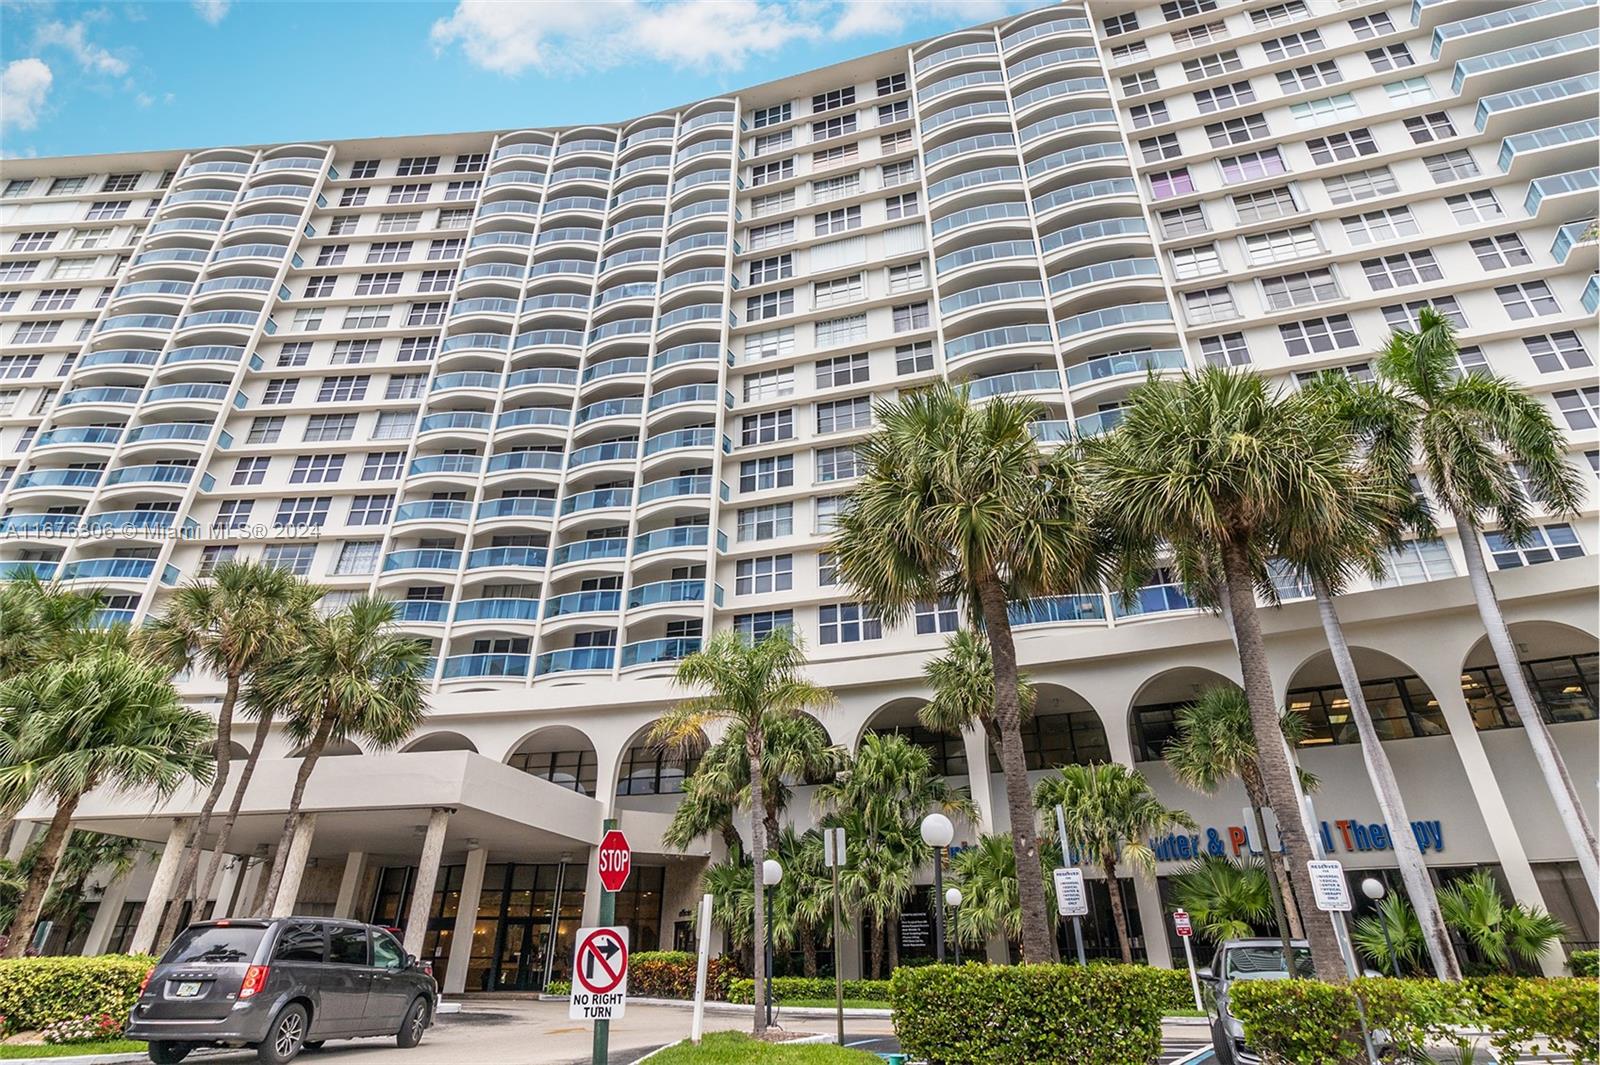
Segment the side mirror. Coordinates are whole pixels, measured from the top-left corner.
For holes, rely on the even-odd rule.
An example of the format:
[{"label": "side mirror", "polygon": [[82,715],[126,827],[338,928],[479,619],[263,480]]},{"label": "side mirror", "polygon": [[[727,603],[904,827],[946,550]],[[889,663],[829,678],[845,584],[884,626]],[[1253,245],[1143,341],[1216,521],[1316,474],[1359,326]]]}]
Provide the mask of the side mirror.
[{"label": "side mirror", "polygon": [[404,963],[402,969],[411,969],[416,968],[418,964],[418,960],[416,956],[409,953],[405,955]]},{"label": "side mirror", "polygon": [[1205,982],[1215,982],[1216,977],[1211,967],[1207,966],[1197,970],[1196,974],[1198,979]]}]

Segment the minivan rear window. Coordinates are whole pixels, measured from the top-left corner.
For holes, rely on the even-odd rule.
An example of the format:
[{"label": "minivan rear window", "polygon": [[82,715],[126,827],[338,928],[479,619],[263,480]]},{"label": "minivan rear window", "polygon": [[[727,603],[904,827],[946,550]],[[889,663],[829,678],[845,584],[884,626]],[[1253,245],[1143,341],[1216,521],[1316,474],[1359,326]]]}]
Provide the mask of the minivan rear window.
[{"label": "minivan rear window", "polygon": [[199,926],[189,928],[182,932],[162,958],[163,964],[213,963],[241,963],[253,960],[266,930],[263,926]]}]

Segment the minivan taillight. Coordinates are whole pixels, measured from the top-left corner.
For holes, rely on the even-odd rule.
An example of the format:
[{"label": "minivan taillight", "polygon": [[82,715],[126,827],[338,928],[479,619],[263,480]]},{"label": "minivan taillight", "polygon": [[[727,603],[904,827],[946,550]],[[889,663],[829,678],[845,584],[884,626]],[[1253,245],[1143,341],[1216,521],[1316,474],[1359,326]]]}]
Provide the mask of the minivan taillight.
[{"label": "minivan taillight", "polygon": [[259,965],[250,965],[246,971],[238,993],[238,999],[246,999],[252,997],[264,988],[269,970],[269,966]]},{"label": "minivan taillight", "polygon": [[155,970],[153,965],[146,973],[140,983],[138,988],[140,995],[145,991],[152,976]]}]

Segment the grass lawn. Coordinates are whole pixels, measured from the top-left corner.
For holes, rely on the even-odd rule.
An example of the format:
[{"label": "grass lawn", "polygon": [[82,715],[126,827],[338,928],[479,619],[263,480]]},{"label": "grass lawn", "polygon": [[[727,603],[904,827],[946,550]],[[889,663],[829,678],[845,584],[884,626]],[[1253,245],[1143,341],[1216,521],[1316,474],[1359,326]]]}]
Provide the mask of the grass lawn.
[{"label": "grass lawn", "polygon": [[144,1053],[148,1045],[142,1041],[119,1039],[111,1039],[68,1044],[52,1044],[34,1045],[0,1044],[0,1060],[11,1060],[103,1054]]},{"label": "grass lawn", "polygon": [[699,1048],[687,1043],[670,1048],[650,1059],[653,1065],[869,1065],[881,1065],[882,1059],[874,1054],[846,1049],[830,1044],[785,1045],[763,1043],[736,1031],[706,1034]]},{"label": "grass lawn", "polygon": [[[805,998],[801,999],[786,999],[774,1004],[778,1010],[789,1007],[819,1008],[834,1009],[837,1005],[833,998],[820,999]],[[890,1003],[886,1001],[866,999],[854,999],[846,997],[843,1002],[844,1008],[891,1009]]]}]

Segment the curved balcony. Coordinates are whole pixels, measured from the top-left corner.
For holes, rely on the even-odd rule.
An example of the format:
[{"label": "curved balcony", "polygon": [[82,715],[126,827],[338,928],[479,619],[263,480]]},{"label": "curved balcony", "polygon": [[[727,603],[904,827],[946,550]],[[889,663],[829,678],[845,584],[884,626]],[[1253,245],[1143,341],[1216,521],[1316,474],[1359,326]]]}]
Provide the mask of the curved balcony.
[{"label": "curved balcony", "polygon": [[442,623],[446,620],[450,604],[441,600],[408,600],[393,600],[396,621],[403,624],[430,623]]},{"label": "curved balcony", "polygon": [[1042,346],[1051,348],[1051,339],[1049,327],[1045,325],[1017,325],[986,330],[951,340],[945,343],[945,354],[948,361],[955,362],[983,352],[1005,348]]},{"label": "curved balcony", "polygon": [[545,601],[543,617],[547,619],[582,614],[615,612],[620,609],[621,590],[599,590],[574,592],[549,598]]},{"label": "curved balcony", "polygon": [[1158,284],[1160,280],[1159,266],[1155,258],[1128,258],[1092,264],[1053,275],[1049,278],[1050,293],[1056,296],[1101,283],[1138,277],[1152,279]]},{"label": "curved balcony", "polygon": [[1059,373],[1054,370],[1022,371],[972,379],[967,385],[971,399],[980,400],[999,395],[1039,392],[1052,392],[1059,393],[1061,386]]},{"label": "curved balcony", "polygon": [[[221,262],[245,259],[260,259],[275,262],[282,260],[289,252],[289,245],[266,243],[250,243],[219,249],[215,254],[212,260],[213,265]],[[304,264],[299,256],[295,255],[291,259],[291,264],[297,268]]]},{"label": "curved balcony", "polygon": [[[628,596],[628,609],[634,609],[691,603],[699,604],[704,602],[707,594],[707,581],[701,580],[669,580],[640,585],[630,589]],[[715,599],[720,604],[721,598],[720,589],[716,589]]]},{"label": "curved balcony", "polygon": [[552,566],[557,567],[574,562],[588,562],[624,559],[628,554],[628,540],[624,537],[608,537],[577,541],[556,548],[551,557]]},{"label": "curved balcony", "polygon": [[530,658],[524,654],[468,654],[446,657],[444,664],[443,680],[499,678],[527,678]]},{"label": "curved balcony", "polygon": [[715,384],[694,384],[674,387],[656,393],[649,399],[648,410],[652,413],[666,408],[691,404],[716,404],[720,399],[729,407],[733,407],[733,398],[731,393],[721,391]]},{"label": "curved balcony", "polygon": [[519,333],[514,340],[513,349],[519,353],[535,348],[579,348],[582,343],[582,334],[579,330],[546,328]]},{"label": "curved balcony", "polygon": [[403,570],[418,570],[453,571],[458,568],[462,554],[459,550],[439,549],[414,549],[408,550],[391,551],[385,558],[382,569],[385,573]]},{"label": "curved balcony", "polygon": [[970,266],[989,263],[1001,263],[1011,261],[1031,260],[1038,254],[1033,240],[1012,240],[974,246],[939,257],[935,262],[935,271],[942,278]]},{"label": "curved balcony", "polygon": [[472,506],[469,502],[454,500],[422,500],[403,504],[395,510],[393,520],[395,524],[413,521],[467,521],[471,515]]},{"label": "curved balcony", "polygon": [[162,403],[178,403],[187,402],[208,404],[225,400],[229,392],[228,386],[216,383],[192,382],[158,386],[150,389],[145,395],[145,406],[151,406]]},{"label": "curved balcony", "polygon": [[509,518],[526,518],[549,519],[555,516],[555,503],[553,499],[537,497],[508,497],[499,499],[485,500],[477,505],[477,520],[482,521]]},{"label": "curved balcony", "polygon": [[151,280],[153,281],[133,282],[119,286],[113,293],[111,298],[113,302],[119,302],[124,299],[137,296],[142,297],[170,297],[175,300],[180,301],[188,295],[194,287],[192,282],[173,280]]},{"label": "curved balcony", "polygon": [[324,165],[324,160],[320,158],[306,157],[281,157],[262,160],[255,166],[255,175],[285,171],[307,171],[320,172]]},{"label": "curved balcony", "polygon": [[1010,123],[1010,108],[1004,99],[992,99],[960,104],[936,113],[921,121],[921,130],[925,140],[941,129],[975,119],[990,118],[1006,125]]},{"label": "curved balcony", "polygon": [[218,232],[223,228],[223,222],[217,219],[201,217],[176,217],[154,223],[148,227],[147,234],[150,238],[178,234],[210,234]]},{"label": "curved balcony", "polygon": [[104,386],[75,389],[62,393],[57,401],[58,405],[62,407],[78,405],[136,405],[143,395],[142,389],[129,387]]},{"label": "curved balcony", "polygon": [[1125,412],[1121,407],[1079,417],[1074,420],[1073,431],[1078,437],[1089,437],[1098,435],[1116,428],[1125,419]]},{"label": "curved balcony", "polygon": [[167,422],[139,426],[129,432],[126,443],[129,447],[138,444],[158,442],[203,442],[208,439],[213,426],[211,422]]},{"label": "curved balcony", "polygon": [[460,623],[487,621],[534,621],[538,620],[540,601],[536,598],[482,598],[461,601],[455,608],[454,621]]},{"label": "curved balcony", "polygon": [[708,475],[686,475],[661,479],[645,483],[639,490],[639,502],[641,506],[658,500],[688,497],[709,497],[712,491],[713,479]]},{"label": "curved balcony", "polygon": [[98,558],[81,560],[63,565],[58,572],[58,579],[64,581],[82,579],[146,580],[154,573],[156,563],[154,559],[120,558]]},{"label": "curved balcony", "polygon": [[86,370],[96,368],[146,367],[155,365],[159,357],[159,349],[141,349],[107,349],[88,353],[78,360],[75,368],[80,374]]},{"label": "curved balcony", "polygon": [[1043,300],[1045,286],[1039,281],[1014,281],[976,287],[954,293],[941,299],[939,306],[942,315],[953,316],[961,312],[985,307],[993,304],[1032,300]]},{"label": "curved balcony", "polygon": [[634,440],[604,442],[573,450],[569,456],[567,467],[570,470],[593,464],[623,461],[630,461],[638,456],[638,442]]},{"label": "curved balcony", "polygon": [[513,284],[522,282],[527,276],[526,267],[516,264],[490,262],[467,267],[460,272],[458,286],[463,286],[471,282],[484,281],[502,281]]},{"label": "curved balcony", "polygon": [[992,192],[995,186],[1006,184],[1020,184],[1022,173],[1020,167],[1012,165],[1001,165],[954,175],[929,185],[928,194],[930,203],[969,189],[979,189],[986,193]]},{"label": "curved balcony", "polygon": [[1062,319],[1058,323],[1059,336],[1064,340],[1101,329],[1157,322],[1171,323],[1173,319],[1170,306],[1164,301],[1160,302],[1137,303],[1103,309]]},{"label": "curved balcony", "polygon": [[[646,441],[643,455],[650,457],[669,451],[694,448],[714,448],[717,443],[717,429],[707,426],[675,430],[650,436]],[[724,438],[724,452],[731,451],[731,444]]]},{"label": "curved balcony", "polygon": [[930,174],[937,168],[973,154],[1000,152],[1007,153],[1014,151],[1017,141],[1013,134],[1007,132],[979,134],[950,142],[925,153],[925,165]]},{"label": "curved balcony", "polygon": [[57,562],[11,560],[13,561],[0,561],[0,580],[11,580],[30,574],[45,583],[52,579],[57,568]]},{"label": "curved balcony", "polygon": [[699,651],[702,645],[701,637],[671,637],[630,643],[623,647],[622,668],[627,669],[632,667],[679,661]]},{"label": "curved balcony", "polygon": [[1033,202],[1034,212],[1041,218],[1059,209],[1081,203],[1114,197],[1137,198],[1137,183],[1131,178],[1109,178],[1069,185],[1035,198]]},{"label": "curved balcony", "polygon": [[[198,284],[194,289],[197,299],[206,296],[225,293],[256,292],[265,293],[272,291],[275,281],[271,278],[239,275],[216,278]],[[280,285],[278,293],[280,298],[289,298],[288,289]]]},{"label": "curved balcony", "polygon": [[514,316],[518,313],[519,307],[517,300],[501,297],[477,297],[458,300],[450,310],[450,318],[474,316]]},{"label": "curved balcony", "polygon": [[1027,163],[1024,168],[1029,181],[1036,181],[1048,175],[1082,166],[1105,165],[1110,162],[1127,160],[1127,152],[1122,144],[1114,142],[1097,142],[1053,153]]},{"label": "curved balcony", "polygon": [[490,456],[485,473],[492,474],[516,471],[532,470],[541,471],[560,471],[564,465],[564,457],[560,452],[536,451],[512,451]]},{"label": "curved balcony", "polygon": [[1022,228],[1030,224],[1027,204],[1021,201],[1003,201],[997,203],[981,205],[957,211],[934,219],[931,224],[931,231],[936,239],[958,230],[977,225],[1011,222],[1014,228]]},{"label": "curved balcony", "polygon": [[1195,606],[1185,594],[1179,583],[1145,585],[1130,597],[1117,592],[1111,596],[1114,614],[1118,619],[1164,613],[1194,610]]},{"label": "curved balcony", "polygon": [[642,374],[647,371],[647,360],[642,357],[622,357],[591,365],[583,371],[581,379],[584,384],[608,377],[623,375]]},{"label": "curved balcony", "polygon": [[467,556],[467,569],[514,568],[544,569],[546,563],[547,555],[545,548],[523,546],[503,546],[474,549]]},{"label": "curved balcony", "polygon": [[422,418],[418,425],[418,434],[445,431],[488,431],[493,421],[493,417],[487,413],[467,411],[452,411],[431,414]]},{"label": "curved balcony", "polygon": [[103,319],[95,329],[96,334],[102,334],[123,331],[136,331],[158,333],[171,330],[177,321],[177,316],[158,314],[129,314],[109,316]]},{"label": "curved balcony", "polygon": [[[246,191],[240,199],[241,203],[275,199],[300,201],[310,199],[312,191],[311,186],[299,184],[277,184],[271,185],[255,186]],[[319,207],[326,207],[325,197],[317,196]]]},{"label": "curved balcony", "polygon": [[563,516],[599,509],[627,508],[632,505],[633,492],[631,488],[608,488],[588,491],[569,496],[562,500],[560,509]]},{"label": "curved balcony", "polygon": [[231,176],[248,174],[251,168],[249,163],[232,161],[195,162],[184,168],[179,176],[179,180],[205,175],[224,175]]},{"label": "curved balcony", "polygon": [[75,534],[82,529],[83,515],[73,514],[12,514],[0,519],[0,533],[22,539],[51,539]]},{"label": "curved balcony", "polygon": [[55,428],[40,434],[34,441],[33,448],[37,450],[55,446],[71,445],[86,446],[114,445],[121,439],[122,429],[114,426],[70,426]]},{"label": "curved balcony", "polygon": [[499,231],[477,234],[468,241],[467,248],[468,253],[486,250],[514,250],[532,247],[533,239],[531,234],[519,231]]},{"label": "curved balcony", "polygon": [[[706,547],[710,541],[710,527],[706,525],[671,526],[641,534],[634,538],[633,551],[635,557],[651,552]],[[707,478],[685,478],[691,480],[711,480]],[[721,547],[721,533],[719,533],[719,547]]]},{"label": "curved balcony", "polygon": [[508,158],[542,158],[549,157],[552,153],[552,148],[550,144],[530,142],[501,145],[494,150],[493,157],[495,162]]},{"label": "curved balcony", "polygon": [[501,170],[496,172],[485,181],[484,186],[485,191],[508,187],[527,187],[536,189],[545,186],[547,176],[543,171],[525,170]]},{"label": "curved balcony", "polygon": [[1105,599],[1100,595],[1080,594],[1044,597],[1008,604],[1008,615],[1013,626],[1094,621],[1104,621],[1106,617]]},{"label": "curved balcony", "polygon": [[48,487],[91,488],[99,484],[103,471],[99,469],[69,469],[48,468],[31,470],[16,477],[12,484],[13,491]]},{"label": "curved balcony", "polygon": [[535,676],[567,672],[611,670],[615,661],[615,647],[578,647],[542,653],[536,657]]},{"label": "curved balcony", "polygon": [[143,485],[154,484],[186,485],[194,480],[198,472],[196,467],[184,465],[158,464],[141,465],[121,467],[110,472],[105,481],[106,486],[139,484]]},{"label": "curved balcony", "polygon": [[731,366],[735,362],[732,353],[724,350],[718,344],[706,342],[675,346],[658,352],[651,361],[652,367],[658,371],[670,366],[688,362],[708,362],[714,364],[716,359],[723,358]]},{"label": "curved balcony", "polygon": [[475,455],[432,455],[414,458],[410,464],[408,472],[410,476],[431,475],[463,475],[474,476],[478,474],[482,466],[482,457]]},{"label": "curved balcony", "polygon": [[1064,114],[1053,116],[1023,127],[1019,131],[1020,144],[1027,147],[1050,136],[1089,127],[1103,127],[1116,128],[1116,112],[1107,108],[1070,111]]},{"label": "curved balcony", "polygon": [[987,69],[951,76],[918,89],[919,106],[926,108],[936,100],[972,92],[1000,93],[1004,91],[1004,77],[998,69]]},{"label": "curved balcony", "polygon": [[197,345],[170,349],[162,361],[163,367],[196,362],[209,362],[227,365],[236,364],[244,358],[247,349],[243,346],[223,345]]},{"label": "curved balcony", "polygon": [[[81,528],[83,532],[92,535],[115,535],[132,536],[163,535],[177,523],[177,515],[170,511],[141,510],[103,512],[87,516],[83,521]],[[185,519],[181,526],[185,534],[192,536],[198,532],[198,524],[192,519]]]},{"label": "curved balcony", "polygon": [[1182,370],[1188,365],[1181,349],[1162,349],[1116,353],[1068,366],[1066,372],[1067,384],[1075,389],[1101,381],[1168,370]]},{"label": "curved balcony", "polygon": [[1114,217],[1069,227],[1046,234],[1040,240],[1041,251],[1046,255],[1065,248],[1107,239],[1133,239],[1144,238],[1143,243],[1148,243],[1148,227],[1143,217]]},{"label": "curved balcony", "polygon": [[248,229],[270,229],[293,230],[300,228],[300,215],[260,212],[251,214],[241,214],[230,220],[224,230],[229,234]]},{"label": "curved balcony", "polygon": [[435,393],[455,389],[468,389],[492,391],[498,391],[501,385],[502,378],[500,374],[483,371],[462,371],[435,376],[429,391]]},{"label": "curved balcony", "polygon": [[1001,38],[1001,49],[1005,52],[1009,53],[1032,41],[1045,37],[1069,34],[1088,35],[1092,33],[1088,19],[1067,17],[1034,24],[1023,29],[1016,31]]},{"label": "curved balcony", "polygon": [[619,417],[637,416],[643,411],[643,400],[635,397],[625,397],[594,402],[578,409],[574,418],[574,427],[582,426],[590,422]]},{"label": "curved balcony", "polygon": [[577,384],[579,375],[576,369],[556,367],[537,367],[512,372],[506,379],[507,391],[522,388],[552,387],[564,389]]},{"label": "curved balcony", "polygon": [[949,63],[964,60],[988,57],[997,57],[999,53],[998,47],[991,39],[950,46],[931,53],[916,60],[913,66],[914,73],[920,78],[923,74]]}]

